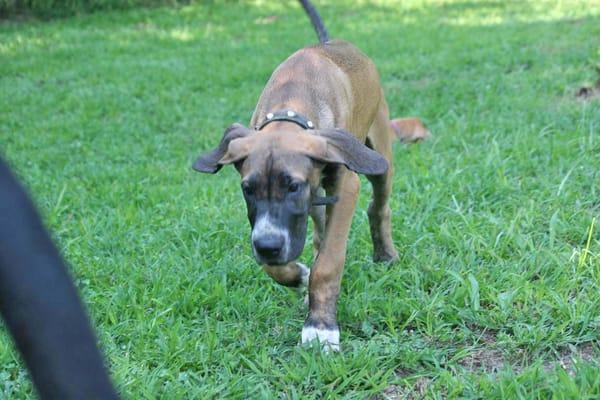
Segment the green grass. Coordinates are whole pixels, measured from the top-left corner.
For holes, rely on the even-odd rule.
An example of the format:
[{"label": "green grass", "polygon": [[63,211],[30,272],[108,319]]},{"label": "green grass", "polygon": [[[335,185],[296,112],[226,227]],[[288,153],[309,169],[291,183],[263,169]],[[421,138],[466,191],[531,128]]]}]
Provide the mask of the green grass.
[{"label": "green grass", "polygon": [[175,6],[181,4],[189,4],[191,0],[0,0],[0,19],[9,18],[26,18],[35,16],[39,18],[46,19],[65,17],[83,13],[112,10],[124,10],[139,7]]},{"label": "green grass", "polygon": [[[338,315],[342,331],[343,354],[325,356],[297,345],[305,314],[301,295],[276,285],[255,264],[248,244],[249,230],[236,172],[229,167],[216,176],[195,174],[190,167],[194,157],[218,142],[224,128],[234,121],[248,122],[259,93],[274,67],[296,49],[315,41],[315,34],[296,3],[219,1],[184,7],[93,14],[49,22],[28,21],[0,23],[0,149],[30,189],[71,268],[96,327],[115,381],[126,399],[255,398],[473,398],[572,399],[600,397],[600,100],[576,100],[577,88],[595,83],[600,62],[600,4],[596,1],[428,1],[317,1],[332,36],[348,39],[364,50],[377,63],[393,116],[421,115],[435,135],[430,141],[408,148],[396,144],[393,207],[394,239],[402,258],[392,266],[372,264],[366,210],[370,189],[365,180],[351,235]],[[0,331],[0,399],[32,398],[32,387],[8,336]],[[311,258],[309,245],[302,258]]]}]

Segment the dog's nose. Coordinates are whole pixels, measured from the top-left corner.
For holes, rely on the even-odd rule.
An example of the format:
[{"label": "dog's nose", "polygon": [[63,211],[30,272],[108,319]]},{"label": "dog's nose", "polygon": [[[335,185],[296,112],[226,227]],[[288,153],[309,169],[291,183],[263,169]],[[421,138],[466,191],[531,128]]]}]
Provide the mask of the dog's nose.
[{"label": "dog's nose", "polygon": [[254,240],[254,246],[256,251],[262,256],[266,258],[273,258],[279,256],[282,250],[284,244],[284,240],[283,236],[277,235],[270,235],[266,236],[262,236]]}]

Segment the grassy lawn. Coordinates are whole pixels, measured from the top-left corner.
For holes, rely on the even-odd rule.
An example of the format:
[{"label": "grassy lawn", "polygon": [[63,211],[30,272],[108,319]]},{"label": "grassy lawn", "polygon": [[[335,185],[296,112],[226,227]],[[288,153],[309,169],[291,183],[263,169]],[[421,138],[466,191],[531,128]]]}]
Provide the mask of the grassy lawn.
[{"label": "grassy lawn", "polygon": [[[0,149],[29,188],[69,263],[91,314],[115,381],[126,399],[274,398],[311,399],[334,398],[524,398],[600,398],[600,98],[576,99],[578,88],[596,84],[600,62],[600,3],[596,1],[464,1],[456,0],[364,1],[316,1],[332,36],[348,39],[364,50],[377,63],[393,116],[419,115],[429,124],[434,139],[413,147],[395,146],[395,190],[392,199],[394,238],[402,259],[389,267],[372,263],[366,208],[371,189],[365,180],[351,235],[338,315],[342,332],[343,354],[326,356],[297,345],[306,312],[300,294],[275,285],[254,262],[249,245],[249,229],[236,171],[229,167],[216,176],[198,175],[189,168],[195,157],[218,142],[225,127],[235,121],[248,122],[259,94],[274,67],[296,49],[317,40],[308,20],[295,2],[215,1],[191,6],[93,14],[49,22],[0,22]],[[0,330],[0,400],[33,398],[32,387],[7,334]],[[312,247],[308,245],[302,259],[309,261]]]}]

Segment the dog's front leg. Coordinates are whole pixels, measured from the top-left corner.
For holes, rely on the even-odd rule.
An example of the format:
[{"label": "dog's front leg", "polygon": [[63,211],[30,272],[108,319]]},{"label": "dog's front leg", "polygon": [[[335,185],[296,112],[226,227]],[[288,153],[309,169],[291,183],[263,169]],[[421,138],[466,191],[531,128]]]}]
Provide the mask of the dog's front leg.
[{"label": "dog's front leg", "polygon": [[335,204],[327,207],[327,218],[324,238],[317,258],[311,270],[309,282],[309,314],[302,331],[302,342],[307,343],[316,339],[325,346],[325,349],[338,351],[340,340],[339,329],[336,318],[336,303],[339,293],[346,253],[347,240],[359,192],[360,182],[356,174],[343,168],[333,188],[327,190],[327,195],[339,195],[339,201]]},{"label": "dog's front leg", "polygon": [[308,285],[310,270],[303,264],[295,261],[281,266],[275,266],[263,265],[263,270],[274,280],[278,283],[284,286],[294,288],[300,288]]},{"label": "dog's front leg", "polygon": [[[323,238],[325,234],[326,218],[326,210],[324,205],[318,205],[316,206],[312,206],[310,210],[310,214],[314,224],[313,233],[313,262],[317,259],[321,247],[321,243]],[[325,192],[323,188],[319,188],[317,191],[317,196],[324,196]]]}]

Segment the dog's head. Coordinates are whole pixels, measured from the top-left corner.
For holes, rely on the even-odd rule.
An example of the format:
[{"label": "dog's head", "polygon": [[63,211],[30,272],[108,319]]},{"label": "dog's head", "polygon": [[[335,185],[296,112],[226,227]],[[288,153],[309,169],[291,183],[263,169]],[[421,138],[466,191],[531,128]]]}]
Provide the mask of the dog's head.
[{"label": "dog's head", "polygon": [[304,247],[309,212],[320,184],[322,170],[329,164],[343,165],[350,170],[367,175],[379,175],[387,172],[388,164],[384,157],[368,148],[352,135],[340,129],[332,129],[301,131],[255,131],[238,124],[234,124],[226,130],[218,147],[198,158],[193,167],[197,172],[216,173],[223,165],[234,164],[242,179],[241,185],[247,208],[249,221],[252,228],[251,240],[255,257],[260,264],[283,265],[298,258]]}]

